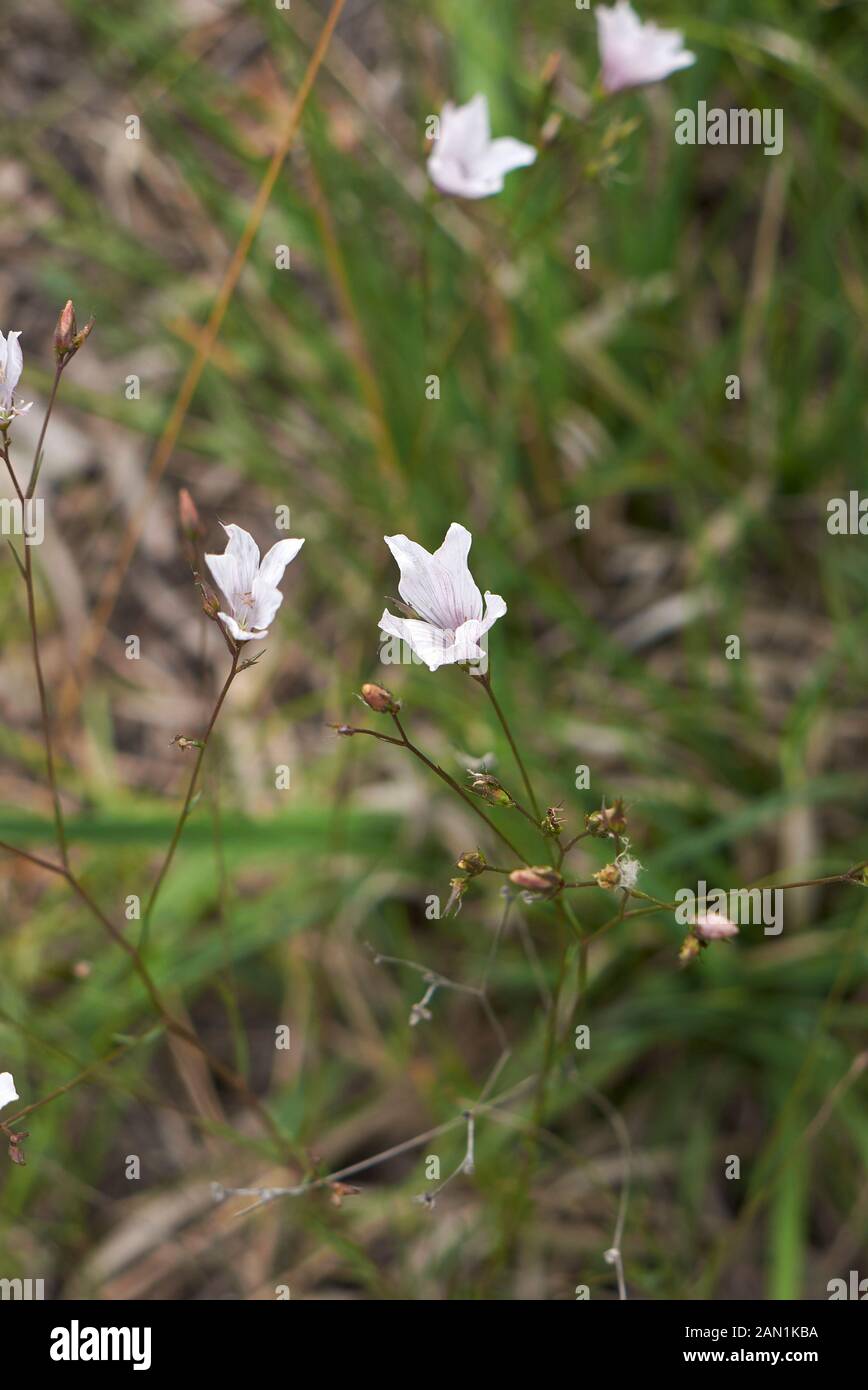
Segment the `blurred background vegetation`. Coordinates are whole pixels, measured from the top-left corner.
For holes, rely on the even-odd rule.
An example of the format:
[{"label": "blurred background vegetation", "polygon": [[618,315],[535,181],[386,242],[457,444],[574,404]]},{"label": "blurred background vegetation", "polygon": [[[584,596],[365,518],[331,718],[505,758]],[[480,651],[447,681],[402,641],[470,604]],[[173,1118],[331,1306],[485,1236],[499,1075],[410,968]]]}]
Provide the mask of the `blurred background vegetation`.
[{"label": "blurred background vegetation", "polygon": [[[373,961],[371,950],[415,960],[458,981],[478,982],[499,920],[498,879],[476,880],[457,918],[427,920],[427,896],[445,897],[459,852],[492,844],[466,808],[397,748],[333,735],[328,721],[376,722],[352,697],[364,680],[384,680],[403,701],[410,733],[455,776],[485,754],[513,786],[509,752],[482,695],[457,670],[379,666],[377,620],[398,579],[381,536],[402,530],[433,550],[453,519],[474,531],[473,574],[510,605],[491,637],[492,676],[547,805],[563,801],[570,835],[602,797],[625,796],[645,890],[665,898],[700,879],[724,887],[837,873],[864,858],[868,576],[863,538],[827,534],[826,502],[868,483],[864,449],[866,338],[865,5],[827,0],[643,0],[641,15],[682,28],[699,61],[661,85],[589,108],[598,63],[593,15],[565,1],[349,0],[154,500],[146,502],[147,469],[325,18],[324,3],[234,0],[12,0],[6,6],[0,158],[0,326],[22,329],[29,417],[15,424],[13,455],[28,459],[50,384],[53,321],[68,295],[98,327],[66,374],[42,469],[48,536],[35,555],[40,619],[74,864],[98,902],[120,922],[128,894],[146,895],[177,814],[191,763],[169,740],[203,730],[227,657],[190,581],[176,522],[177,488],[190,487],[216,550],[220,520],[239,522],[270,546],[280,504],[307,543],[284,581],[285,600],[261,661],[237,680],[207,760],[205,782],[153,921],[147,960],[168,1001],[264,1101],[301,1161],[330,1172],[454,1118],[477,1095],[498,1048],[475,997],[438,992],[429,1022],[407,1027],[419,975]],[[544,1126],[529,1161],[524,1100],[478,1122],[476,1174],[456,1178],[431,1212],[414,1203],[433,1152],[447,1174],[463,1155],[462,1127],[367,1171],[339,1208],[321,1191],[236,1220],[239,1201],[213,1206],[209,1181],[248,1187],[294,1179],[255,1120],[193,1050],[168,1041],[126,959],[57,879],[8,856],[2,863],[0,1058],[28,1106],[27,1167],[5,1164],[0,1181],[0,1276],[45,1277],[50,1297],[271,1298],[281,1282],[297,1297],[559,1299],[618,1296],[605,1260],[629,1166],[603,1095],[630,1132],[632,1182],[622,1245],[631,1297],[816,1298],[867,1255],[866,900],[855,885],[789,893],[782,937],[751,929],[679,972],[679,928],[669,913],[626,922],[593,946],[587,995],[573,1021],[590,1025],[592,1048],[556,1058]],[[9,551],[0,567],[0,837],[50,857],[54,851],[22,588]],[[426,117],[483,90],[495,133],[548,142],[534,168],[512,174],[499,198],[464,205],[433,197],[424,172]],[[539,994],[554,987],[564,942],[550,904],[507,932],[491,973],[491,999],[514,1051],[497,1085],[511,1087],[539,1066],[546,1025]],[[697,104],[782,108],[785,152],[675,145],[674,111]],[[75,686],[84,636],[132,521],[143,532],[87,680]],[[585,931],[608,919],[613,899],[597,889],[575,897]],[[536,863],[541,850],[515,812],[492,812]],[[606,862],[605,844],[574,857],[582,878]],[[274,1049],[277,1025],[291,1026],[291,1049]],[[741,1156],[741,1180],[723,1177],[729,1154]],[[742,398],[726,400],[724,378],[736,372]],[[141,637],[141,660],[125,659],[128,635]]]}]

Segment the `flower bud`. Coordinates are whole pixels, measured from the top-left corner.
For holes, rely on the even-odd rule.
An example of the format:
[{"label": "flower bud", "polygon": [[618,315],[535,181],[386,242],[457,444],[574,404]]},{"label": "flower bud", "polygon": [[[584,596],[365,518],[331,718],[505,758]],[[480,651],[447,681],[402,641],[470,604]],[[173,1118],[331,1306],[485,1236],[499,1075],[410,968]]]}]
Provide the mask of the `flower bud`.
[{"label": "flower bud", "polygon": [[89,336],[94,326],[94,318],[90,319],[82,329],[78,330],[73,302],[68,300],[59,316],[55,331],[54,340],[55,353],[59,366],[63,366],[73,357]]},{"label": "flower bud", "polygon": [[537,895],[548,897],[554,896],[563,886],[564,881],[560,874],[550,866],[533,866],[519,869],[512,872],[509,876],[511,882],[524,891]]},{"label": "flower bud", "polygon": [[58,318],[54,338],[54,347],[56,356],[60,360],[69,355],[77,330],[76,318],[73,303],[68,299]]},{"label": "flower bud", "polygon": [[487,862],[483,853],[478,850],[464,853],[457,862],[457,867],[465,872],[471,877],[481,874],[487,866]]},{"label": "flower bud", "polygon": [[72,343],[73,351],[77,351],[87,339],[92,331],[95,323],[94,317],[91,317],[84,326],[76,335]]},{"label": "flower bud", "polygon": [[207,617],[216,620],[220,609],[220,601],[216,596],[203,588],[202,593],[202,608]]},{"label": "flower bud", "polygon": [[396,714],[400,708],[400,702],[393,699],[391,693],[383,687],[373,683],[366,683],[361,688],[360,697],[374,712]]},{"label": "flower bud", "polygon": [[619,888],[629,891],[635,887],[642,866],[638,860],[629,856],[626,851],[622,851],[617,857],[614,863],[607,864],[604,868],[593,876],[600,887],[609,890]]},{"label": "flower bud", "polygon": [[693,926],[693,931],[698,939],[702,942],[708,942],[718,940],[727,940],[738,934],[739,930],[738,926],[730,921],[725,915],[716,911],[712,911],[698,916]]},{"label": "flower bud", "polygon": [[589,814],[585,818],[585,825],[589,833],[597,837],[618,836],[623,835],[627,828],[626,809],[622,798],[617,798],[612,806]]},{"label": "flower bud", "polygon": [[469,770],[468,774],[471,780],[471,791],[478,795],[490,804],[509,808],[515,805],[514,800],[496,778],[489,774]]},{"label": "flower bud", "polygon": [[204,538],[204,531],[195,502],[187,488],[180,488],[178,496],[178,506],[180,527],[185,536],[192,541]]},{"label": "flower bud", "polygon": [[620,870],[616,864],[612,863],[606,865],[603,869],[594,874],[593,876],[599,887],[608,890],[613,890],[617,888],[621,880],[621,874]]}]

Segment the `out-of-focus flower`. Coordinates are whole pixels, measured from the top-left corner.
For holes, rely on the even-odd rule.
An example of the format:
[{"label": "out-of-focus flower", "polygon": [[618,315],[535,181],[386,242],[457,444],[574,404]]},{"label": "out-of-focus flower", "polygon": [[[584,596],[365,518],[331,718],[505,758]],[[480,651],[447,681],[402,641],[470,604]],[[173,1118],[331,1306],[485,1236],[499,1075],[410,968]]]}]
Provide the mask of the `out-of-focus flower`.
[{"label": "out-of-focus flower", "polygon": [[10,1072],[0,1073],[0,1110],[19,1098],[15,1086],[13,1077]]},{"label": "out-of-focus flower", "polygon": [[14,396],[23,368],[23,356],[19,341],[21,330],[9,332],[5,337],[0,332],[0,427],[7,425],[15,416],[24,414],[31,408],[32,402],[22,406],[14,406]]},{"label": "out-of-focus flower", "polygon": [[284,539],[272,546],[260,563],[260,552],[252,536],[241,527],[230,523],[223,527],[230,539],[223,555],[206,554],[205,558],[214,579],[222,591],[230,612],[220,610],[217,615],[230,635],[238,642],[264,638],[283,600],[279,587],[286,567],[296,556],[304,543],[303,539]]},{"label": "out-of-focus flower", "polygon": [[502,191],[506,174],[517,168],[531,165],[538,155],[535,148],[509,136],[491,140],[488,103],[485,94],[478,94],[465,104],[459,107],[448,101],[441,112],[439,134],[428,160],[428,172],[432,182],[442,193],[472,199],[484,198]]},{"label": "out-of-focus flower", "polygon": [[716,911],[712,911],[707,913],[699,915],[693,925],[693,931],[699,940],[705,942],[729,939],[738,934],[740,928],[721,913]]},{"label": "out-of-focus flower", "polygon": [[469,571],[468,556],[472,540],[471,533],[459,523],[452,523],[441,546],[432,554],[402,534],[384,537],[400,569],[399,595],[418,617],[400,620],[385,609],[379,624],[381,630],[406,642],[417,656],[433,671],[445,664],[480,661],[486,655],[478,643],[498,618],[507,612],[506,602],[499,596],[486,591],[484,611],[482,596]]},{"label": "out-of-focus flower", "polygon": [[613,7],[597,6],[595,10],[601,63],[601,86],[609,94],[628,88],[659,81],[695,62],[695,55],[684,48],[682,34],[676,30],[662,29],[652,22],[643,23],[628,0],[618,0]]}]

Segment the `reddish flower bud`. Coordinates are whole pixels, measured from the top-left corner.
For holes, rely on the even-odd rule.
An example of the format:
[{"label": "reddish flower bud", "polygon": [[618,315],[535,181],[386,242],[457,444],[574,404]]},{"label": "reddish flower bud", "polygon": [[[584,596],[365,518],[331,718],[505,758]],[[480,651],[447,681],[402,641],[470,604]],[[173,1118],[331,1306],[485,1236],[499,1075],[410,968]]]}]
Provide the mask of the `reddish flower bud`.
[{"label": "reddish flower bud", "polygon": [[202,526],[197,508],[187,488],[180,488],[178,496],[179,519],[181,530],[191,541],[204,538],[204,530]]},{"label": "reddish flower bud", "polygon": [[76,317],[72,301],[68,299],[59,316],[55,330],[54,341],[55,354],[59,359],[63,359],[70,353],[77,330]]},{"label": "reddish flower bud", "polygon": [[390,692],[377,684],[367,683],[361,687],[361,698],[373,711],[380,713],[397,713],[400,708],[400,702],[394,700]]},{"label": "reddish flower bud", "polygon": [[512,872],[509,876],[511,882],[524,891],[547,897],[554,896],[563,886],[564,881],[560,874],[550,866],[533,866],[519,869]]}]

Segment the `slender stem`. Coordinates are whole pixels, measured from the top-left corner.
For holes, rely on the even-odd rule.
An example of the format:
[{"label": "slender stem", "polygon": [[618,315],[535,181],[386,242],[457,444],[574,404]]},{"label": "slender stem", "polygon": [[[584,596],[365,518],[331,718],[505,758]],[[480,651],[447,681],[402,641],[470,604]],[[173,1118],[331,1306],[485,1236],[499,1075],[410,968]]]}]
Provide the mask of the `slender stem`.
[{"label": "slender stem", "polygon": [[[26,594],[31,650],[38,691],[47,775],[52,802],[58,848],[65,869],[69,866],[67,841],[57,779],[50,717],[40,653],[33,574],[32,548],[25,533],[23,549],[24,559],[22,570]],[[38,466],[49,420],[52,412],[63,367],[58,365],[49,402],[41,428],[27,492],[23,495],[10,459],[8,438],[4,440],[3,456],[22,506],[32,499],[38,472]]]},{"label": "slender stem", "polygon": [[63,879],[81,900],[94,917],[103,927],[114,943],[128,955],[139,978],[152,1007],[168,1031],[200,1052],[216,1075],[237,1092],[244,1103],[257,1115],[279,1152],[287,1150],[287,1141],[264,1105],[250,1089],[244,1079],[210,1052],[193,1031],[175,1018],[163,1000],[159,990],[139,951],[102,910],[67,866],[55,864],[9,843],[0,840],[0,849],[13,854]]},{"label": "slender stem", "polygon": [[230,670],[217,699],[208,725],[200,745],[186,794],[175,828],[172,838],[152,889],[144,913],[142,932],[142,945],[146,941],[150,920],[163,882],[171,866],[191,806],[208,743],[225,699],[238,671],[239,651],[237,646],[233,652]]},{"label": "slender stem", "polygon": [[473,677],[485,690],[491,702],[504,733],[508,741],[519,770],[539,827],[542,817],[541,812],[523,761],[506,719],[492,687],[490,676],[487,672],[485,674]]},{"label": "slender stem", "polygon": [[8,435],[4,432],[3,439],[2,454],[9,474],[19,501],[23,504],[25,500],[24,496],[13,468],[9,454],[9,444]]},{"label": "slender stem", "polygon": [[562,860],[573,847],[576,844],[589,835],[591,831],[585,830],[576,835],[564,845],[560,846]]},{"label": "slender stem", "polygon": [[28,616],[31,638],[31,649],[38,690],[45,749],[46,769],[53,805],[53,810],[58,846],[63,864],[68,867],[68,847],[56,773],[51,726],[40,654],[32,567],[31,550],[25,539],[24,550],[24,576],[27,599]]},{"label": "slender stem", "polygon": [[25,495],[27,499],[31,499],[34,494],[41,465],[42,452],[49,422],[55,402],[64,366],[64,362],[58,362],[55,371],[51,392],[35,450],[28,487]]},{"label": "slender stem", "polygon": [[504,833],[481,809],[470,794],[466,792],[454,778],[430,759],[409,739],[397,714],[393,713],[392,718],[401,736],[401,743],[418,759],[456,792],[459,797],[470,807],[503,842],[516,857],[527,866],[530,862],[512,843]]}]

